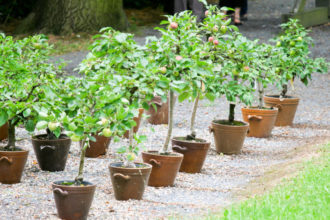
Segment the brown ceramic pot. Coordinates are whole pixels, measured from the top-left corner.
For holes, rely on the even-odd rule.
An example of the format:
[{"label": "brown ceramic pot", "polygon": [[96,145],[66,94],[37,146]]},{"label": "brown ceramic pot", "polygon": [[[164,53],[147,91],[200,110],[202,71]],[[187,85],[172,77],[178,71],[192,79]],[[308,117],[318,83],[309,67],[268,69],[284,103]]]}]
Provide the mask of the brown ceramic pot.
[{"label": "brown ceramic pot", "polygon": [[169,104],[168,99],[166,103],[163,103],[160,96],[156,96],[152,99],[151,103],[153,103],[156,105],[157,109],[156,111],[152,105],[150,105],[150,107],[146,114],[150,116],[147,121],[151,124],[156,124],[154,125],[163,124],[168,124],[168,116]]},{"label": "brown ceramic pot", "polygon": [[102,136],[95,135],[94,137],[96,138],[96,142],[90,141],[89,142],[89,146],[86,150],[86,152],[85,156],[91,158],[96,158],[102,155],[105,155],[111,141],[111,138],[106,137]]},{"label": "brown ceramic pot", "polygon": [[87,219],[88,213],[92,203],[96,187],[97,186],[87,182],[83,182],[84,186],[74,186],[60,185],[65,181],[57,181],[52,184],[52,188],[53,192],[58,213],[58,217],[61,219],[80,220]]},{"label": "brown ceramic pot", "polygon": [[66,163],[71,144],[71,139],[65,135],[61,135],[59,139],[51,140],[47,139],[47,134],[43,134],[41,135],[37,135],[32,138],[32,143],[37,159],[39,165],[42,170],[54,172],[55,171],[64,171]]},{"label": "brown ceramic pot", "polygon": [[234,121],[243,125],[231,125],[221,124],[229,121],[225,120],[214,120],[211,125],[210,130],[214,135],[216,150],[218,153],[231,154],[238,154],[240,153],[247,133],[249,126],[249,124],[245,122],[240,122]]},{"label": "brown ceramic pot", "polygon": [[178,172],[183,159],[183,155],[179,153],[172,153],[169,155],[161,155],[156,151],[149,151],[147,152],[143,152],[142,155],[143,161],[152,165],[152,169],[149,180],[148,185],[151,186],[160,187],[173,186],[174,184],[175,179]]},{"label": "brown ceramic pot", "polygon": [[0,127],[0,141],[8,138],[8,123],[5,124],[1,126]]},{"label": "brown ceramic pot", "polygon": [[275,122],[275,126],[291,126],[293,123],[298,104],[299,104],[299,98],[290,96],[286,96],[285,98],[281,99],[280,99],[278,95],[266,95],[268,96],[264,96],[264,101],[267,106],[270,106],[278,108],[278,113],[277,118]]},{"label": "brown ceramic pot", "polygon": [[276,118],[278,113],[278,108],[270,109],[246,108],[241,108],[242,112],[243,118],[244,121],[249,123],[249,128],[247,136],[251,137],[264,138],[269,137],[274,126]]},{"label": "brown ceramic pot", "polygon": [[111,163],[109,167],[110,172],[111,180],[113,187],[116,200],[127,200],[132,199],[141,200],[143,196],[144,191],[149,179],[152,167],[150,164],[142,163],[135,163],[136,168],[128,168],[122,167],[123,163]]},{"label": "brown ceramic pot", "polygon": [[19,183],[27,160],[28,155],[28,151],[23,150],[21,151],[0,151],[0,182],[6,184],[12,184]]},{"label": "brown ceramic pot", "polygon": [[[134,126],[133,131],[135,133],[137,133],[141,122],[142,117],[144,110],[145,109],[141,108],[139,109],[139,113],[138,117],[135,117],[133,118],[136,123],[136,126]],[[124,135],[125,138],[129,138],[129,131],[127,131]]]},{"label": "brown ceramic pot", "polygon": [[204,163],[208,150],[210,146],[210,142],[205,141],[207,140],[200,139],[196,139],[196,141],[189,141],[184,138],[186,137],[174,137],[172,140],[172,149],[176,152],[181,153],[184,155],[182,163],[181,162],[180,172],[192,173],[197,173],[201,172],[202,167]]}]

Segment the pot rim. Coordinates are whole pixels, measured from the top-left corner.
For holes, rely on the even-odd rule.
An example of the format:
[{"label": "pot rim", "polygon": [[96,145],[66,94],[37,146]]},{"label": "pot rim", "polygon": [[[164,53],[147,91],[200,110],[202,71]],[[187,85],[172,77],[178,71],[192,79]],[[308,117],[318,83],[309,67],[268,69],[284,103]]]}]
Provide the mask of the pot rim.
[{"label": "pot rim", "polygon": [[61,138],[53,140],[45,139],[43,140],[36,138],[41,136],[45,136],[48,134],[43,134],[35,135],[31,137],[31,140],[36,141],[47,141],[51,142],[64,141],[70,139],[70,140],[72,139],[65,134],[60,133],[62,134],[60,135],[64,135],[66,136],[65,138]]},{"label": "pot rim", "polygon": [[188,143],[201,144],[208,144],[212,143],[204,139],[198,138],[195,139],[200,140],[204,141],[202,142],[197,142],[186,140],[179,140],[175,138],[186,138],[183,136],[175,136],[177,137],[173,137],[172,140],[180,141]]},{"label": "pot rim", "polygon": [[214,122],[217,121],[229,121],[226,119],[214,119],[213,121],[212,119],[212,124],[224,126],[233,127],[244,127],[249,126],[249,123],[247,122],[235,120],[234,121],[243,123],[245,125],[228,125]]},{"label": "pot rim", "polygon": [[83,183],[87,183],[89,184],[84,186],[68,185],[62,185],[57,183],[62,182],[68,181],[66,182],[72,182],[72,180],[60,180],[58,181],[53,181],[51,185],[55,187],[60,187],[68,189],[74,189],[72,188],[77,189],[82,188],[86,189],[91,188],[95,188],[96,186],[96,184],[90,183],[92,182],[84,181],[83,182]]},{"label": "pot rim", "polygon": [[279,109],[276,107],[271,107],[274,109],[261,109],[256,106],[249,106],[251,107],[245,106],[247,107],[242,107],[241,110],[250,110],[254,111],[267,112],[277,112]]},{"label": "pot rim", "polygon": [[[280,95],[275,95],[269,94],[267,95],[267,94],[262,97],[270,98],[279,99]],[[290,99],[288,100],[295,99],[301,99],[299,97],[295,96],[289,96],[291,95],[287,96],[284,98],[282,99]]]},{"label": "pot rim", "polygon": [[24,148],[18,147],[17,148],[21,150],[17,151],[4,151],[0,150],[0,153],[7,153],[11,154],[18,153],[29,152],[29,150],[25,150]]},{"label": "pot rim", "polygon": [[148,151],[143,151],[142,154],[151,155],[155,155],[161,157],[166,157],[171,158],[175,157],[180,158],[178,157],[183,157],[184,155],[180,153],[172,151],[169,153],[172,155],[163,155],[158,152],[160,151],[150,150]]},{"label": "pot rim", "polygon": [[138,162],[134,162],[134,164],[142,164],[146,166],[144,167],[137,167],[133,168],[129,167],[125,167],[111,166],[114,164],[123,164],[123,162],[113,162],[109,164],[109,169],[110,167],[113,168],[123,169],[130,170],[146,170],[152,168],[152,165],[151,165],[147,163]]}]

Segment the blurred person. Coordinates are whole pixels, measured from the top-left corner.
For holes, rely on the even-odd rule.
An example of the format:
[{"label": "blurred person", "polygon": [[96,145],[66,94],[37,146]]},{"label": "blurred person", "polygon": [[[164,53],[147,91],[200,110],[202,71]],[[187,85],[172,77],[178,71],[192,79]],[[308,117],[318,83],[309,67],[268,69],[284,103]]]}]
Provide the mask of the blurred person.
[{"label": "blurred person", "polygon": [[241,9],[243,8],[245,0],[220,0],[219,5],[220,9],[222,7],[226,7],[233,8],[234,10],[234,24],[237,25],[242,25],[240,14],[241,13]]},{"label": "blurred person", "polygon": [[200,22],[201,22],[204,16],[204,7],[203,3],[199,2],[199,0],[174,0],[174,11],[175,13],[187,10],[192,10],[193,13],[196,17],[197,15],[197,21]]}]

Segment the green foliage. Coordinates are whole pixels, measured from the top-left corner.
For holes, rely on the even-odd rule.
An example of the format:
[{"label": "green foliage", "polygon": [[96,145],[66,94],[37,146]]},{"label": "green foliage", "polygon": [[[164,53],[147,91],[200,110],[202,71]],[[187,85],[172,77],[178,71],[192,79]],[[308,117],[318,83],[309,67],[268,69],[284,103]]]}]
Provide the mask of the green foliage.
[{"label": "green foliage", "polygon": [[274,59],[274,64],[277,68],[276,71],[280,78],[277,82],[278,87],[281,89],[287,85],[288,81],[293,81],[296,77],[303,82],[307,86],[309,82],[312,78],[312,73],[316,72],[323,73],[327,73],[328,68],[329,64],[325,62],[324,58],[318,58],[314,59],[310,58],[310,48],[312,45],[312,38],[308,36],[309,31],[304,28],[296,19],[290,19],[290,21],[286,23],[281,25],[283,32],[278,36],[271,41],[276,42],[276,47],[278,48],[278,52],[276,52],[276,59]]},{"label": "green foliage", "polygon": [[14,127],[23,124],[29,132],[33,132],[38,121],[39,112],[45,100],[51,96],[53,88],[53,82],[55,82],[56,68],[48,62],[48,57],[51,47],[49,46],[45,37],[40,35],[30,37],[15,41],[12,37],[8,36],[0,35],[0,81],[3,82],[0,86],[0,91],[1,95],[0,100],[0,125],[3,125],[7,121],[9,121],[9,126]]},{"label": "green foliage", "polygon": [[329,143],[326,146],[326,152],[319,158],[312,163],[307,163],[304,170],[300,175],[284,185],[278,187],[272,192],[266,195],[247,200],[239,205],[225,210],[222,216],[211,216],[206,219],[330,219],[329,205],[330,201],[328,190],[330,186],[329,180],[330,176],[329,165],[330,165],[329,154]]}]

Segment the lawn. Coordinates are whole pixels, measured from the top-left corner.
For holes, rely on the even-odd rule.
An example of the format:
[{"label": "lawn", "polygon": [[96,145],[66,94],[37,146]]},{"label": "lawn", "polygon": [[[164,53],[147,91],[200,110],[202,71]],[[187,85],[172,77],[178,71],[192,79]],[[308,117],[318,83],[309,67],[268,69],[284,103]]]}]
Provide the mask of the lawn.
[{"label": "lawn", "polygon": [[300,172],[297,177],[286,181],[271,192],[265,195],[253,198],[227,209],[220,215],[211,215],[206,218],[209,219],[289,219],[330,219],[330,192],[330,171],[329,167],[330,163],[330,142],[322,148],[322,156],[305,164],[303,171]]}]

